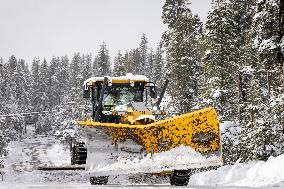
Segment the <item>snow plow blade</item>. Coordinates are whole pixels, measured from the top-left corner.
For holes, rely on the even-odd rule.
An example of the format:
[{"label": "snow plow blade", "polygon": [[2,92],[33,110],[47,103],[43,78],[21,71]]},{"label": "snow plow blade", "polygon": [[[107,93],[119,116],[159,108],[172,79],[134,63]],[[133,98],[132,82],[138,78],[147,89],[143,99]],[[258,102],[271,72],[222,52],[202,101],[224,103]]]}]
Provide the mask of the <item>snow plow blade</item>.
[{"label": "snow plow blade", "polygon": [[[170,171],[180,169],[187,169],[208,167],[213,166],[217,166],[222,164],[219,123],[216,111],[212,108],[207,108],[201,110],[145,125],[140,125],[120,124],[93,122],[92,120],[82,121],[78,121],[78,124],[85,129],[86,142],[88,147],[88,153],[86,170],[98,173],[99,172],[106,174],[117,174],[119,171],[124,173],[155,172]],[[112,161],[105,161],[108,157]],[[102,149],[104,145],[108,149]],[[101,155],[104,153],[108,153],[108,155]]]}]

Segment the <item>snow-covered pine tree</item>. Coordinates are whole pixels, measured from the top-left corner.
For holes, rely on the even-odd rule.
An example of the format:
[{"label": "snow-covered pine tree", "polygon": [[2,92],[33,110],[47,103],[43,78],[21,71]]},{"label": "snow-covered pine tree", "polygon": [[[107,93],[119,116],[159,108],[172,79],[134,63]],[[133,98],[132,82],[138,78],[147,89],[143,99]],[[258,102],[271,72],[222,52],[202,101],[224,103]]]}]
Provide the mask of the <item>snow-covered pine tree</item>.
[{"label": "snow-covered pine tree", "polygon": [[98,71],[99,71],[98,67],[98,63],[99,59],[98,56],[95,56],[92,64],[92,76],[98,76]]},{"label": "snow-covered pine tree", "polygon": [[73,101],[80,98],[81,100],[81,90],[82,82],[81,84],[82,77],[81,73],[82,65],[82,61],[81,56],[79,53],[75,53],[72,60],[70,64],[69,71],[70,76],[69,78],[70,86],[69,91],[70,97]]},{"label": "snow-covered pine tree", "polygon": [[140,56],[139,49],[137,48],[135,49],[134,49],[127,51],[124,55],[122,59],[123,59],[123,66],[122,66],[125,71],[124,72],[124,73],[128,73],[139,74],[139,72],[140,66],[139,68],[140,60]]},{"label": "snow-covered pine tree", "polygon": [[49,102],[48,94],[49,90],[49,71],[48,64],[46,60],[45,58],[40,66],[39,73],[39,78],[40,84],[38,85],[39,95],[39,107],[37,107],[40,112],[44,111],[49,110],[50,107],[49,106],[50,103]]},{"label": "snow-covered pine tree", "polygon": [[153,60],[152,77],[151,75],[153,82],[154,82],[158,85],[161,85],[162,81],[161,81],[164,76],[164,70],[165,64],[162,53],[162,47],[161,49],[162,44],[159,44],[156,49],[155,54],[153,56]]},{"label": "snow-covered pine tree", "polygon": [[252,86],[254,96],[254,109],[251,127],[245,128],[241,143],[242,155],[245,159],[260,159],[265,160],[272,155],[278,155],[284,152],[283,143],[283,132],[279,132],[282,130],[283,114],[283,84],[280,80],[283,78],[282,69],[283,64],[281,56],[281,49],[279,45],[282,37],[280,28],[282,27],[280,17],[281,13],[280,8],[280,1],[276,0],[264,1],[266,0],[260,0],[256,2],[256,8],[252,26],[252,34],[254,37],[253,47],[258,51],[258,64],[253,64],[255,81]]},{"label": "snow-covered pine tree", "polygon": [[148,40],[145,34],[143,32],[142,38],[141,36],[141,41],[139,45],[139,59],[140,57],[139,65],[137,65],[138,67],[138,73],[135,74],[150,76],[148,75],[150,74],[148,74],[150,70],[148,69],[150,69],[148,63]]},{"label": "snow-covered pine tree", "polygon": [[147,61],[147,71],[146,75],[152,82],[153,80],[153,75],[154,77],[153,73],[154,59],[154,53],[152,47],[149,51]]},{"label": "snow-covered pine tree", "polygon": [[189,8],[189,0],[166,0],[166,1],[163,7],[163,14],[162,16],[163,22],[167,25],[168,29],[163,35],[163,41],[165,49],[167,61],[166,70],[166,76],[171,82],[167,93],[172,96],[175,108],[182,113],[191,111],[193,107],[193,100],[197,98],[198,90],[198,79],[200,75],[199,69],[200,59],[198,48],[198,38],[199,32],[197,31],[201,23],[198,16],[194,16]]},{"label": "snow-covered pine tree", "polygon": [[59,78],[58,78],[61,65],[60,64],[60,58],[58,57],[52,57],[49,68],[47,69],[49,70],[48,75],[49,73],[48,90],[49,106],[52,110],[52,108],[60,103],[60,89],[59,91],[60,83]]},{"label": "snow-covered pine tree", "polygon": [[[129,59],[128,64],[129,62],[129,66],[128,70],[129,69],[128,73],[133,73],[137,75],[142,74],[141,67],[141,58],[140,49],[138,48],[134,49],[133,48],[130,52],[129,50]],[[145,69],[144,67],[143,69]]]},{"label": "snow-covered pine tree", "polygon": [[114,65],[113,76],[119,76],[126,75],[126,71],[127,69],[126,67],[124,58],[120,51],[119,51],[114,59]]},{"label": "snow-covered pine tree", "polygon": [[18,87],[16,82],[17,82],[15,78],[16,78],[17,72],[17,66],[18,62],[15,56],[13,54],[9,59],[6,66],[3,67],[6,69],[5,80],[5,85],[4,85],[6,93],[5,98],[6,103],[5,108],[7,113],[12,113],[10,112],[17,113],[20,111],[18,107],[17,98],[15,91],[17,90],[16,88]]},{"label": "snow-covered pine tree", "polygon": [[68,98],[70,82],[69,84],[69,60],[67,56],[62,56],[60,59],[60,65],[58,69],[57,74],[56,76],[59,82],[59,88],[56,90],[58,90],[60,95],[58,100],[60,104],[61,103],[65,100],[64,99]]},{"label": "snow-covered pine tree", "polygon": [[34,58],[32,63],[31,72],[31,83],[30,96],[30,100],[32,108],[33,111],[37,111],[39,110],[40,102],[40,96],[39,85],[40,83],[39,78],[40,60],[39,58]]},{"label": "snow-covered pine tree", "polygon": [[3,69],[4,63],[2,58],[0,58],[0,83],[1,88],[0,89],[0,114],[4,115],[2,114],[4,114],[3,110],[5,101],[4,100],[5,91],[4,90],[4,67]]},{"label": "snow-covered pine tree", "polygon": [[204,80],[204,86],[202,90],[205,97],[205,101],[210,105],[216,107],[222,120],[238,120],[239,116],[239,97],[239,71],[243,63],[240,59],[243,52],[242,51],[246,29],[246,22],[242,21],[247,18],[247,10],[246,1],[238,1],[212,0],[212,9],[209,14],[202,41],[202,59],[203,71],[205,75]]},{"label": "snow-covered pine tree", "polygon": [[28,70],[24,60],[23,59],[19,59],[16,67],[16,71],[14,75],[14,79],[17,86],[16,87],[14,92],[16,101],[17,102],[19,111],[17,112],[25,112],[30,111],[30,101],[29,97],[30,81],[30,75],[29,70]]},{"label": "snow-covered pine tree", "polygon": [[96,76],[107,76],[111,75],[110,58],[108,50],[105,43],[104,41],[102,45],[100,45],[100,49],[98,55],[97,70],[98,75]]}]

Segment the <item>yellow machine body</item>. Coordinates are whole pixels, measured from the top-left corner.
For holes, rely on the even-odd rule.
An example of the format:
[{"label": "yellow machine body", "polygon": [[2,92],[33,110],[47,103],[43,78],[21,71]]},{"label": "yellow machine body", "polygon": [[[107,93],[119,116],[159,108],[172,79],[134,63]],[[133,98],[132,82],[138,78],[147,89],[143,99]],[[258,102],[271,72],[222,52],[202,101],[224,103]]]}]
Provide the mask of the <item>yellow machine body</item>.
[{"label": "yellow machine body", "polygon": [[78,121],[79,125],[86,128],[101,128],[111,135],[113,144],[124,141],[128,139],[131,139],[141,145],[142,145],[147,153],[157,153],[170,150],[181,145],[190,147],[201,153],[209,153],[219,151],[221,151],[219,123],[216,111],[212,108],[206,108],[201,110],[160,121],[157,121],[149,124],[143,125],[122,124],[93,122],[92,119],[84,121]]},{"label": "yellow machine body", "polygon": [[[167,117],[163,111],[159,107],[164,92],[161,93],[159,100],[155,99],[156,93],[156,86],[145,77],[127,76],[117,77],[93,77],[84,82],[84,98],[91,98],[93,105],[93,114],[92,118],[82,121],[78,121],[78,125],[83,128],[82,138],[84,138],[87,149],[86,170],[94,176],[108,175],[113,174],[155,173],[178,170],[217,166],[222,164],[222,159],[219,124],[217,113],[213,108],[206,108],[174,117]],[[167,84],[163,87],[162,91],[166,88]],[[157,104],[157,108],[153,107]]]}]

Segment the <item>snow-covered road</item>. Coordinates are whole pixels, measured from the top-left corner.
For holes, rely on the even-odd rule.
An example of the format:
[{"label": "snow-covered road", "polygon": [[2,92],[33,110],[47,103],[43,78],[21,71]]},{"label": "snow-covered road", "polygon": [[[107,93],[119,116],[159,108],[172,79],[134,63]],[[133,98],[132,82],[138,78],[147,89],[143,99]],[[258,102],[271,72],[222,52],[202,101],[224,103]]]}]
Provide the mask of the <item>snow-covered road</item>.
[{"label": "snow-covered road", "polygon": [[[21,141],[14,141],[9,144],[9,153],[4,162],[5,167],[1,170],[4,174],[4,181],[0,181],[0,189],[5,188],[63,188],[100,188],[109,189],[121,187],[126,188],[171,188],[168,177],[161,177],[150,175],[129,175],[111,176],[109,179],[109,185],[105,186],[91,186],[89,183],[89,175],[87,171],[45,171],[35,170],[39,166],[51,165],[49,166],[70,165],[70,153],[68,148],[53,137],[41,136],[36,136],[30,133],[26,138]],[[284,154],[274,158],[270,158],[267,162],[257,161],[244,164],[238,162],[234,165],[223,166],[218,169],[192,175],[189,184],[186,188],[243,188],[256,187],[265,188],[284,187]]]},{"label": "snow-covered road", "polygon": [[38,166],[70,165],[70,157],[69,150],[65,146],[61,144],[53,137],[39,136],[25,138],[21,141],[14,141],[9,144],[9,153],[4,162],[4,169],[2,170],[4,173],[4,181],[5,185],[11,184],[11,183],[20,185],[25,184],[43,184],[48,183],[52,184],[61,183],[86,183],[87,181],[84,176],[85,172],[81,171],[41,171],[37,170]]}]

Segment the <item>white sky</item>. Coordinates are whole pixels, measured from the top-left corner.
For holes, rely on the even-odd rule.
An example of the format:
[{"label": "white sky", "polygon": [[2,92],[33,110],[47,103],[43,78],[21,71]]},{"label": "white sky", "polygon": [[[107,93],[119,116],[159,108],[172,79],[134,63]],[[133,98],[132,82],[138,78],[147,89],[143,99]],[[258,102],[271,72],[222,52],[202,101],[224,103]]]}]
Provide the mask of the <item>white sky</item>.
[{"label": "white sky", "polygon": [[[124,51],[138,46],[143,32],[148,38],[151,47],[155,48],[161,37],[161,33],[165,28],[162,23],[161,16],[164,0],[0,0],[0,56],[7,60],[8,57],[13,54],[18,58],[24,58],[28,63],[35,57],[46,57],[48,61],[53,56],[60,56],[65,55],[72,56],[75,52],[86,53],[97,53],[100,44],[105,41],[112,57],[120,50]],[[203,20],[205,19],[210,6],[211,0],[191,0],[192,4],[191,8],[194,13],[198,13]]]}]

